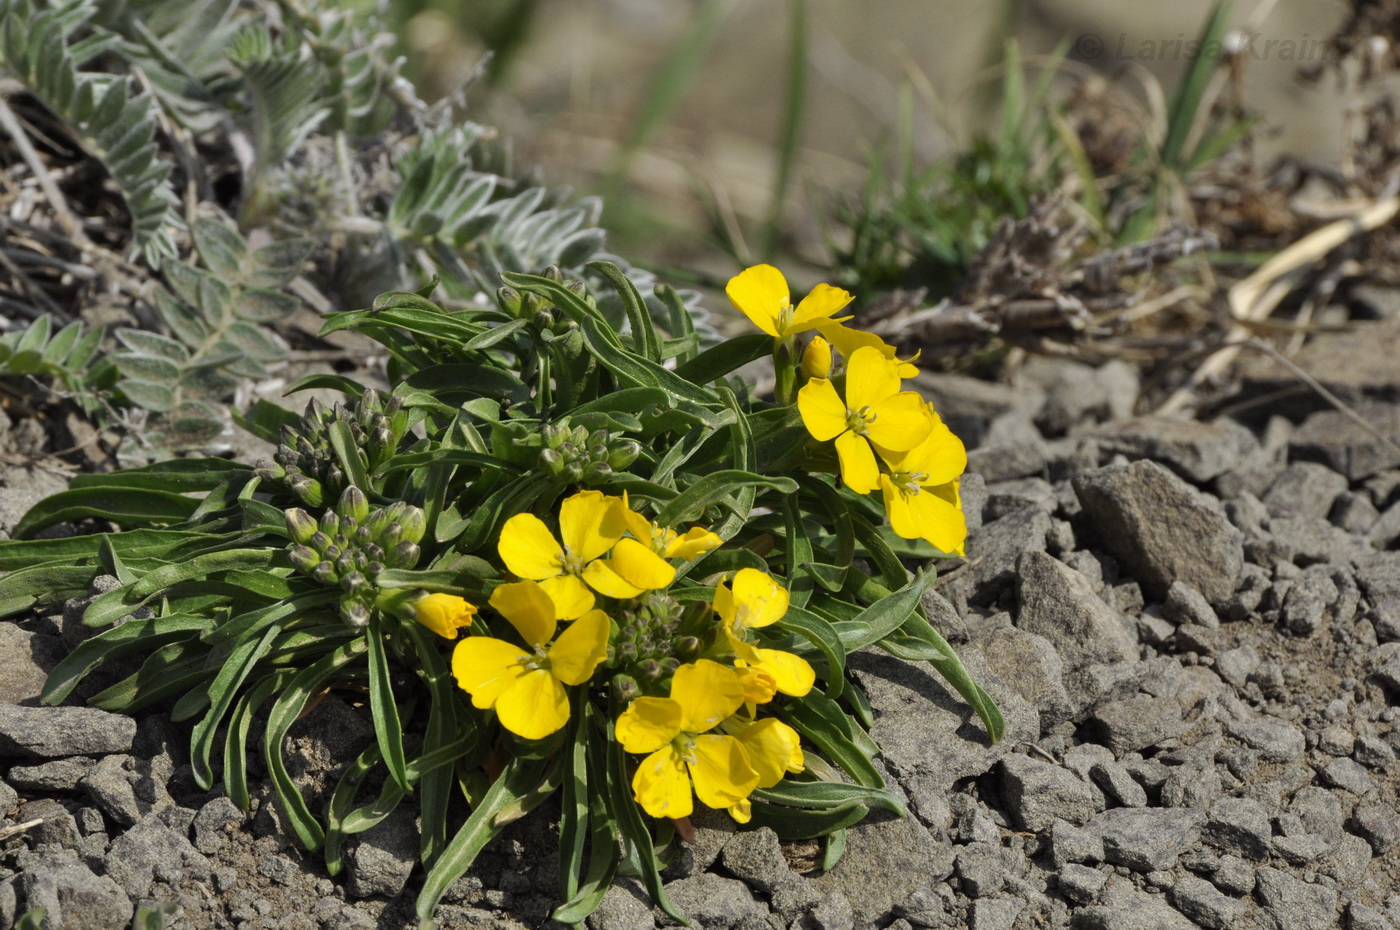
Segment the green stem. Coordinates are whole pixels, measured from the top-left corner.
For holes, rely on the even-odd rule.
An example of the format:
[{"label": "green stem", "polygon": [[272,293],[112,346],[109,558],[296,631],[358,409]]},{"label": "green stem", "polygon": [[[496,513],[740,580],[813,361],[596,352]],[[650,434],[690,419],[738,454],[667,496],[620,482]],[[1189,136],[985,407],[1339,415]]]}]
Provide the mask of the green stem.
[{"label": "green stem", "polygon": [[775,341],[773,360],[776,381],[775,386],[775,399],[778,404],[785,406],[793,404],[796,399],[796,382],[797,356],[795,338],[787,335]]}]

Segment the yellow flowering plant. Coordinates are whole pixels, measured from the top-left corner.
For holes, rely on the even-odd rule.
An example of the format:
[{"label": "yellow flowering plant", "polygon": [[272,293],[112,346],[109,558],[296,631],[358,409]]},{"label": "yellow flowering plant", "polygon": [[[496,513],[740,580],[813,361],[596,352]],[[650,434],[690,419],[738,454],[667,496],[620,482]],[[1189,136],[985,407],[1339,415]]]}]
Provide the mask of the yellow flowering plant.
[{"label": "yellow flowering plant", "polygon": [[[966,453],[926,401],[903,386],[914,366],[842,315],[853,295],[821,284],[794,306],[782,273],[763,265],[736,275],[727,292],[756,331],[704,346],[681,299],[667,287],[645,298],[614,265],[594,263],[588,281],[506,273],[494,306],[434,303],[430,290],[384,294],[371,309],[331,314],[323,331],[357,330],[389,350],[387,396],[338,375],[313,375],[291,387],[342,390],[348,403],[295,415],[261,402],[239,419],[278,450],[254,468],[220,459],[189,459],[104,475],[35,506],[0,550],[0,608],[15,610],[44,597],[76,597],[98,572],[116,576],[120,586],[93,599],[83,619],[95,632],[52,672],[44,699],[59,703],[97,666],[134,655],[142,667],[91,700],[107,710],[130,711],[169,698],[175,719],[190,721],[193,777],[248,806],[247,743],[254,716],[266,716],[261,750],[281,815],[296,838],[339,872],[346,842],[405,803],[417,808],[424,873],[416,904],[423,928],[431,927],[439,899],[504,825],[558,793],[562,896],[553,918],[578,925],[595,909],[623,864],[636,871],[659,905],[680,918],[663,891],[659,869],[697,803],[791,838],[825,838],[828,865],[840,854],[843,832],[875,807],[904,812],[874,766],[869,705],[844,666],[851,651],[871,647],[935,664],[998,739],[1003,720],[922,610],[933,559],[962,553],[966,533],[957,491]],[[377,739],[347,766],[321,812],[314,811],[288,773],[282,746],[291,723],[329,691],[369,716]],[[34,539],[45,527],[98,511],[123,529],[56,540]],[[779,389],[767,399],[730,376],[771,356]]]}]

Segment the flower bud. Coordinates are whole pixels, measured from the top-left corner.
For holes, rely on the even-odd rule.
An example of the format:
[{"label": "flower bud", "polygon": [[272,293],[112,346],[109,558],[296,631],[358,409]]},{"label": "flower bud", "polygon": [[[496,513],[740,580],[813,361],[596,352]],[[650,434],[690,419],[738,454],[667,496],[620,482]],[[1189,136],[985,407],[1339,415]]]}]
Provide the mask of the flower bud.
[{"label": "flower bud", "polygon": [[630,702],[641,695],[641,690],[634,678],[624,674],[618,674],[613,677],[612,684],[615,693],[623,701]]},{"label": "flower bud", "polygon": [[641,451],[641,446],[639,442],[629,439],[615,442],[611,447],[607,457],[607,464],[617,471],[624,470],[636,461]]},{"label": "flower bud", "polygon": [[321,562],[320,556],[312,549],[305,545],[295,545],[289,551],[288,556],[293,566],[305,573],[311,573]]},{"label": "flower bud", "polygon": [[562,282],[563,276],[557,265],[551,264],[544,269],[542,276],[549,280],[556,282]]},{"label": "flower bud", "polygon": [[364,590],[368,587],[368,580],[360,571],[353,571],[341,577],[340,582],[341,589],[348,594],[354,595]]},{"label": "flower bud", "polygon": [[649,658],[638,664],[637,671],[642,677],[654,682],[659,681],[662,676],[663,670],[661,664],[654,659]]},{"label": "flower bud", "polygon": [[332,545],[331,539],[325,532],[318,530],[312,534],[307,543],[309,545],[319,553],[324,554]]},{"label": "flower bud", "polygon": [[331,543],[321,550],[324,557],[327,561],[333,562],[340,558],[343,553],[341,547]]},{"label": "flower bud", "polygon": [[496,290],[496,299],[501,309],[515,316],[520,311],[522,303],[521,293],[510,287],[504,286]]},{"label": "flower bud", "polygon": [[292,539],[304,546],[309,544],[317,531],[316,521],[305,511],[299,508],[291,508],[284,513],[285,521],[288,532]]},{"label": "flower bud", "polygon": [[336,508],[341,517],[342,528],[346,529],[347,520],[352,522],[350,528],[367,519],[370,511],[369,501],[364,493],[358,487],[351,485],[344,490]]},{"label": "flower bud", "polygon": [[399,520],[402,530],[403,538],[415,543],[420,542],[426,530],[426,517],[422,509],[409,505],[405,505],[403,513]]},{"label": "flower bud", "polygon": [[318,582],[325,585],[331,585],[336,583],[338,577],[333,564],[328,561],[320,561],[314,568],[311,573],[313,578]]},{"label": "flower bud", "polygon": [[358,630],[363,629],[369,624],[370,616],[369,608],[363,603],[357,600],[346,599],[341,602],[340,613],[342,620],[352,629]]},{"label": "flower bud", "polygon": [[563,456],[553,448],[545,448],[540,451],[538,458],[538,465],[540,470],[554,477],[558,477],[564,472],[565,464]]},{"label": "flower bud", "polygon": [[402,540],[388,554],[388,563],[398,568],[410,568],[417,564],[421,553],[418,545],[408,540]]},{"label": "flower bud", "polygon": [[576,460],[571,460],[566,465],[563,476],[569,481],[576,482],[580,480],[583,474],[583,466]]},{"label": "flower bud", "polygon": [[290,491],[305,504],[312,507],[318,507],[323,505],[325,501],[325,494],[322,484],[316,480],[303,475],[289,481],[289,487]]},{"label": "flower bud", "polygon": [[543,443],[549,450],[557,450],[567,437],[567,425],[562,423],[550,423],[542,427],[540,432]]},{"label": "flower bud", "polygon": [[340,555],[333,560],[338,574],[342,577],[357,570],[358,566],[353,554],[347,552]]},{"label": "flower bud", "polygon": [[582,479],[585,483],[594,484],[606,483],[614,477],[613,469],[605,462],[594,461],[590,463],[582,469]]},{"label": "flower bud", "polygon": [[802,373],[807,379],[818,378],[824,379],[830,376],[832,364],[832,352],[830,344],[820,336],[816,336],[808,344],[802,353],[801,364]]},{"label": "flower bud", "polygon": [[448,639],[457,639],[458,631],[470,625],[477,611],[476,607],[459,596],[443,593],[430,593],[413,603],[414,618],[440,637]]},{"label": "flower bud", "polygon": [[695,657],[698,653],[701,645],[700,640],[694,636],[685,636],[677,640],[675,644],[675,650],[678,655],[687,659]]},{"label": "flower bud", "polygon": [[386,566],[381,560],[371,560],[364,566],[363,571],[365,575],[371,579],[375,579],[379,574],[383,572]]}]

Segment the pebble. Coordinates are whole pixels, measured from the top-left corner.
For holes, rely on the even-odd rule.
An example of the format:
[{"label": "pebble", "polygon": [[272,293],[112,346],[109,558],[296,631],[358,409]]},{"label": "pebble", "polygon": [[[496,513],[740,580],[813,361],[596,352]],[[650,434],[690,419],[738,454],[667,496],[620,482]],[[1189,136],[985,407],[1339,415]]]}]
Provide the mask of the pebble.
[{"label": "pebble", "polygon": [[1263,908],[1262,913],[1267,925],[1282,930],[1331,930],[1335,927],[1339,905],[1337,893],[1329,888],[1305,882],[1288,873],[1272,867],[1263,867],[1258,870],[1256,895]]},{"label": "pebble", "polygon": [[1106,861],[1142,872],[1174,868],[1179,856],[1195,845],[1199,838],[1200,826],[1206,815],[1197,810],[1172,808],[1160,809],[1117,808],[1098,814],[1086,827],[1102,836]]},{"label": "pebble", "polygon": [[1097,898],[1107,879],[1103,872],[1087,866],[1072,863],[1059,867],[1058,880],[1060,891],[1070,900],[1081,905],[1089,904]]},{"label": "pebble", "polygon": [[1225,852],[1256,860],[1264,860],[1269,856],[1272,832],[1267,809],[1259,801],[1244,797],[1224,797],[1216,800],[1211,806],[1201,835],[1205,842]]},{"label": "pebble", "polygon": [[1226,930],[1247,910],[1244,902],[1228,897],[1221,892],[1210,882],[1188,874],[1177,879],[1169,895],[1170,902],[1186,916],[1210,930]]}]

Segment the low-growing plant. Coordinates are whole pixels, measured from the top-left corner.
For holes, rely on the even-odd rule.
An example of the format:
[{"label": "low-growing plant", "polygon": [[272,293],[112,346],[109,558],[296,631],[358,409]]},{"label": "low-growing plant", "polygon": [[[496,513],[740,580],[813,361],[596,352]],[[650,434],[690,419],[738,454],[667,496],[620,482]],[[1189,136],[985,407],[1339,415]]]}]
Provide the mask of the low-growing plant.
[{"label": "low-growing plant", "polygon": [[[673,325],[656,327],[641,295],[617,266],[599,262],[588,271],[611,286],[626,315],[626,332],[608,322],[589,286],[560,272],[505,274],[494,305],[446,309],[431,300],[433,288],[385,293],[368,309],[332,314],[323,332],[355,330],[380,342],[390,355],[387,397],[339,375],[315,375],[290,388],[336,388],[347,402],[294,415],[264,402],[244,422],[278,446],[274,460],[252,466],[205,456],[86,476],[31,509],[0,549],[0,613],[86,594],[95,574],[115,575],[119,586],[92,599],[82,618],[92,633],[51,674],[42,699],[57,704],[102,665],[127,674],[89,699],[97,707],[129,714],[168,701],[173,719],[191,724],[190,761],[197,781],[249,806],[248,742],[260,729],[264,763],[288,831],[338,873],[347,841],[412,799],[419,811],[424,878],[416,911],[427,928],[442,894],[505,825],[558,796],[561,897],[554,918],[576,925],[595,909],[618,873],[638,874],[660,906],[677,917],[658,872],[695,801],[790,838],[826,837],[826,865],[839,858],[846,829],[876,807],[903,814],[902,800],[882,787],[868,699],[845,668],[851,652],[869,647],[932,664],[979,714],[993,740],[1004,730],[1001,715],[927,618],[921,602],[935,575],[926,560],[961,552],[966,531],[957,496],[965,450],[925,401],[900,387],[913,368],[879,340],[844,325],[845,290],[821,284],[795,306],[777,269],[758,265],[731,280],[728,295],[759,330],[703,350],[675,293],[659,288]],[[323,810],[313,812],[289,773],[283,745],[291,724],[328,690],[368,709],[376,740],[346,767]],[[734,372],[771,355],[777,388],[770,401]],[[74,524],[76,536],[35,538],[58,523]]]}]

